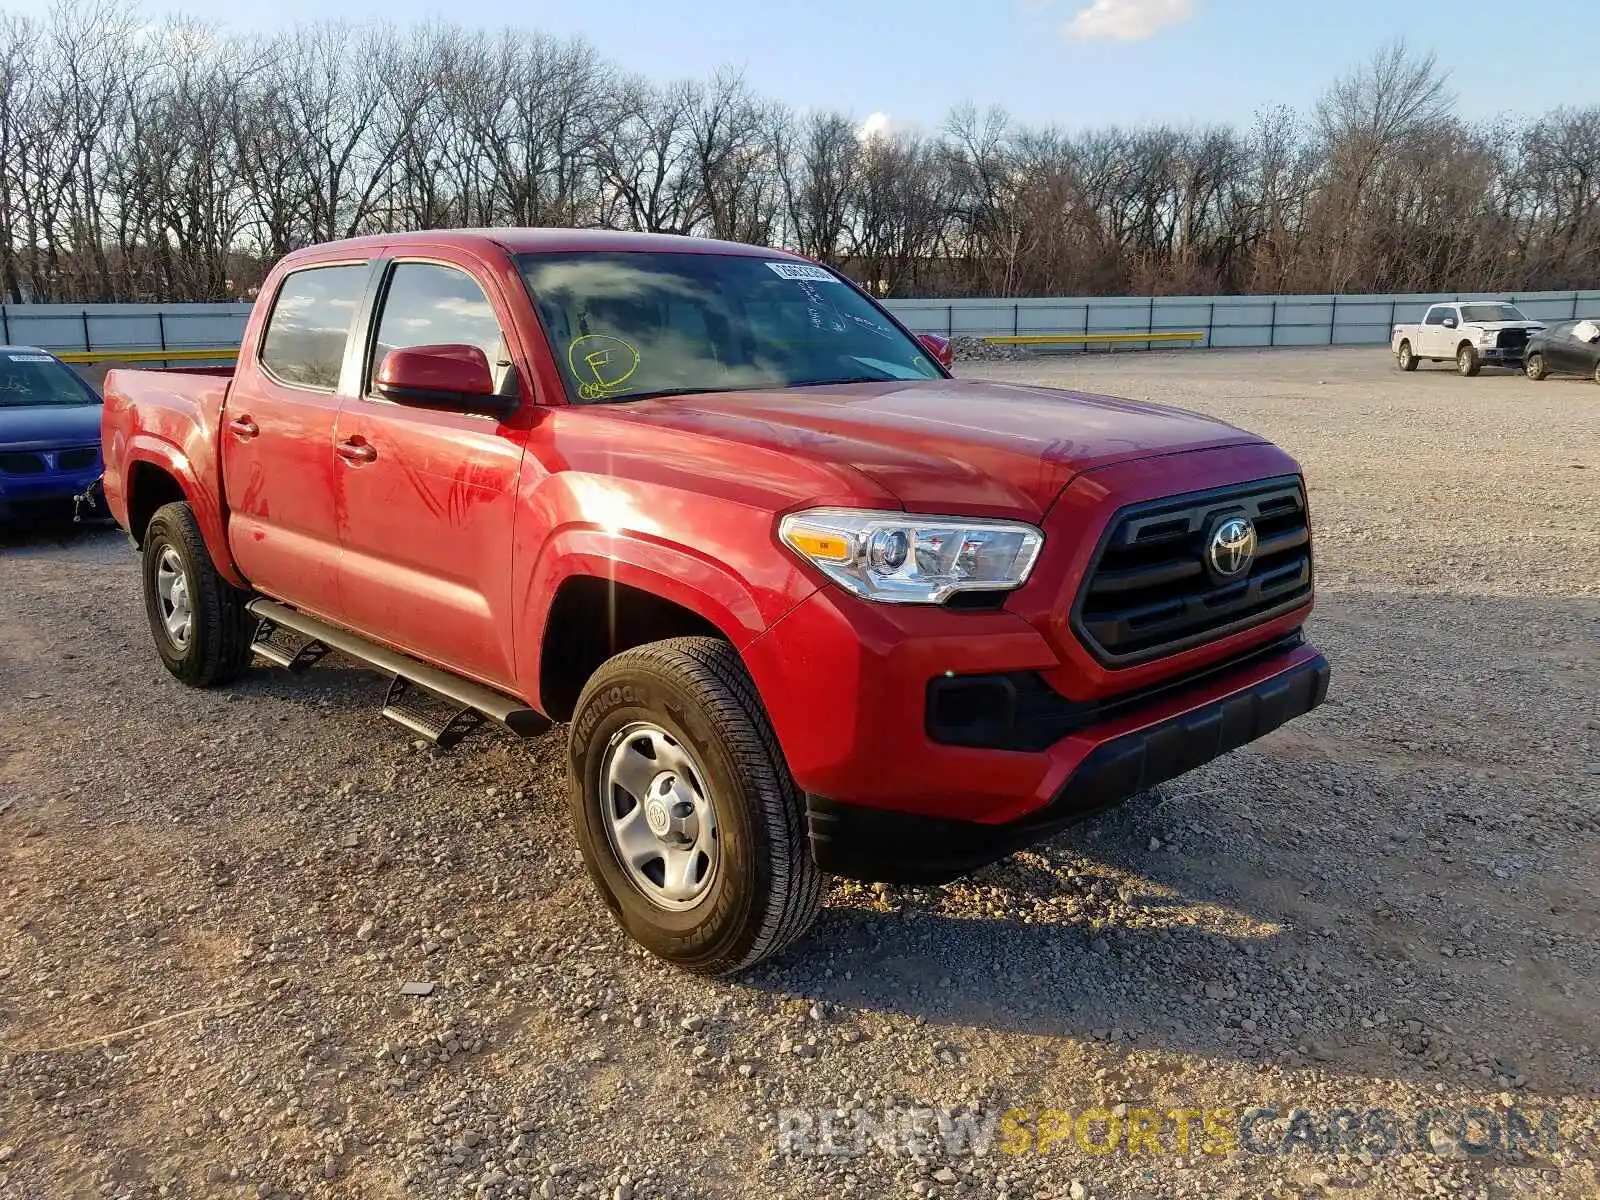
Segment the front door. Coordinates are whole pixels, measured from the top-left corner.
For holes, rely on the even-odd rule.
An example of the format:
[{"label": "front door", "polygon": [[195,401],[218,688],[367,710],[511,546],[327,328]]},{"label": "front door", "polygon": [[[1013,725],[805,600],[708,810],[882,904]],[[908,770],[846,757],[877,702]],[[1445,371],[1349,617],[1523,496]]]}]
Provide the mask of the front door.
[{"label": "front door", "polygon": [[1422,333],[1421,356],[1438,359],[1454,357],[1456,344],[1455,331],[1445,325],[1445,320],[1458,317],[1457,310],[1451,306],[1439,305],[1430,309],[1425,318]]},{"label": "front door", "polygon": [[[359,394],[347,400],[338,417],[334,462],[341,477],[345,516],[340,584],[346,623],[373,638],[508,691],[514,682],[511,576],[512,536],[529,401],[511,366],[496,306],[472,276],[442,251],[440,258],[391,262],[376,309]],[[468,344],[483,348],[505,393],[522,395],[523,406],[507,418],[399,404],[376,395],[369,385],[385,354],[395,349],[435,344]]]},{"label": "front door", "polygon": [[286,274],[278,287],[264,331],[256,346],[244,348],[222,419],[220,435],[223,476],[228,511],[230,551],[243,574],[258,590],[330,619],[340,619],[337,573],[340,547],[334,437],[347,346],[372,273],[370,262],[315,266]]}]

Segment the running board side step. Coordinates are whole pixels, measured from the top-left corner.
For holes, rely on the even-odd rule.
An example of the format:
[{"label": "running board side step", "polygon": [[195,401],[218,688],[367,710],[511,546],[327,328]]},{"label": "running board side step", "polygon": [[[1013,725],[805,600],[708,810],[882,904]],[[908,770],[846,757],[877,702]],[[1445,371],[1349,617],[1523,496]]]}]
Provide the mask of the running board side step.
[{"label": "running board side step", "polygon": [[[261,657],[292,670],[305,670],[329,650],[338,650],[395,678],[382,714],[438,745],[450,746],[477,725],[473,717],[488,717],[522,737],[534,737],[551,728],[551,721],[521,701],[378,644],[363,637],[272,600],[258,598],[250,602],[247,610],[261,621],[251,649]],[[456,714],[442,725],[419,707],[413,688],[455,706]],[[290,630],[311,640],[294,654],[270,640],[275,628]]]}]

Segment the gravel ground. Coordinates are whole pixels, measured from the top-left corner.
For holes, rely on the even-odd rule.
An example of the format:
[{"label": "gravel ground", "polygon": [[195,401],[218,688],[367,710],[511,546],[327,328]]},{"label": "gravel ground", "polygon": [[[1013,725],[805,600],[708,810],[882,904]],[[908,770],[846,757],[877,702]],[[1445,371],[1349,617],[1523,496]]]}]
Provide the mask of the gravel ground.
[{"label": "gravel ground", "polygon": [[[945,1197],[1591,1197],[1600,1192],[1600,703],[1600,387],[1508,376],[1399,375],[1380,351],[1095,356],[967,365],[970,373],[1147,397],[1216,413],[1279,440],[1306,465],[1319,541],[1321,602],[1310,631],[1336,665],[1330,702],[1311,716],[1051,844],[942,889],[839,887],[802,949],[731,984],[677,975],[628,945],[593,897],[565,827],[557,733],[529,745],[495,734],[438,754],[377,719],[381,681],[345,662],[297,678],[261,668],[227,692],[186,691],[158,666],[137,599],[135,557],[115,533],[25,538],[0,549],[0,1189],[4,1197]],[[779,1109],[924,1106],[1079,1110],[1125,1104],[1134,1109],[1391,1109],[1405,1121],[1434,1106],[1558,1121],[1558,1147],[1473,1158],[1449,1137],[1387,1153],[1209,1154],[1161,1135],[1162,1153],[1089,1154],[1068,1138],[1045,1154],[878,1148],[856,1156],[780,1154]],[[432,982],[428,997],[401,996],[405,981]]]}]

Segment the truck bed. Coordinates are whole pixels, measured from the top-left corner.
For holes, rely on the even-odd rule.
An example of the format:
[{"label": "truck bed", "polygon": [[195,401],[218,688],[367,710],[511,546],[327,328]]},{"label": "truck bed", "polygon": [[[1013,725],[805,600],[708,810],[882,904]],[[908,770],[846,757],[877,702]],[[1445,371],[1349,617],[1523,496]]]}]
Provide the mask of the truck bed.
[{"label": "truck bed", "polygon": [[104,378],[103,391],[102,441],[105,465],[104,491],[111,513],[121,526],[137,534],[147,516],[138,496],[138,463],[147,462],[178,478],[195,512],[220,567],[227,562],[222,526],[219,439],[224,404],[234,371],[230,366],[181,369],[111,369]]}]

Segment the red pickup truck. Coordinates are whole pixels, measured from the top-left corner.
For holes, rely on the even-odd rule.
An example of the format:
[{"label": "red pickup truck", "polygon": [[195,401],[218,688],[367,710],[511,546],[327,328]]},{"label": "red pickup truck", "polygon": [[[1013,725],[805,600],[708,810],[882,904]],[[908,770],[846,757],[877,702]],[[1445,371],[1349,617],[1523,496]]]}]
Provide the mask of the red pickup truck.
[{"label": "red pickup truck", "polygon": [[815,916],[827,874],[896,882],[948,880],[1256,738],[1323,701],[1330,668],[1301,632],[1312,603],[1311,535],[1304,484],[1294,460],[1260,438],[1205,416],[1127,400],[951,378],[942,341],[913,336],[861,289],[827,268],[780,251],[678,237],[571,231],[489,230],[374,236],[297,251],[270,272],[233,371],[111,371],[104,386],[104,490],[114,515],[142,551],[144,600],[158,655],[179,680],[203,687],[238,677],[255,656],[297,671],[338,649],[390,676],[383,714],[444,745],[488,721],[527,736],[568,721],[571,820],[590,875],[623,927],[656,954],[700,972],[736,971],[790,944]]}]

